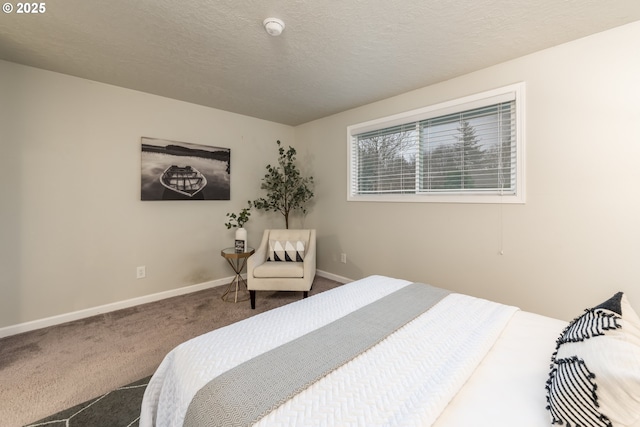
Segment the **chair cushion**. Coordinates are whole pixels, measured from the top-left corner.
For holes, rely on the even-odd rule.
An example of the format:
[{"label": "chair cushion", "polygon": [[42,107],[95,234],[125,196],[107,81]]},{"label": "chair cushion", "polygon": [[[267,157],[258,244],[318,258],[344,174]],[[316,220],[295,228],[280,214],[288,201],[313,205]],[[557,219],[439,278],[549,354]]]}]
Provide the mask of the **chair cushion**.
[{"label": "chair cushion", "polygon": [[304,277],[304,264],[301,262],[279,262],[267,261],[254,268],[253,273],[254,277],[259,278],[300,278]]},{"label": "chair cushion", "polygon": [[286,241],[274,240],[269,239],[269,247],[267,261],[303,262],[305,253],[305,242],[300,240],[294,241],[284,240]]}]

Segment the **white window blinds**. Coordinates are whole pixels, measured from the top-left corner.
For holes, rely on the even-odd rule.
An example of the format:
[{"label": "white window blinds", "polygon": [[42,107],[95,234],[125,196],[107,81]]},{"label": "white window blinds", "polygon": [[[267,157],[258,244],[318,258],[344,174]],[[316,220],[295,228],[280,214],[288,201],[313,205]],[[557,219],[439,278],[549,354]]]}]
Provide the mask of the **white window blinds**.
[{"label": "white window blinds", "polygon": [[[495,201],[484,196],[505,196],[519,197],[517,201],[522,201],[523,186],[519,181],[523,146],[519,135],[518,108],[519,92],[510,88],[503,93],[492,92],[488,97],[479,95],[460,103],[453,102],[355,126],[349,128],[349,200],[403,200],[413,195],[410,200],[430,201]],[[431,200],[432,196],[448,196],[443,199]],[[479,199],[471,200],[471,196],[483,196]]]}]

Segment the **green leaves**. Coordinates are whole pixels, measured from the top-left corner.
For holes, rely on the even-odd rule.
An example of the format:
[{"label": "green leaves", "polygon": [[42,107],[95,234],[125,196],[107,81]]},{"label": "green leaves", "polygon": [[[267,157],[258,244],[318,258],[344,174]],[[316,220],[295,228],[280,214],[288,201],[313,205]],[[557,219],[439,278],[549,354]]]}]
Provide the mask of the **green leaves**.
[{"label": "green leaves", "polygon": [[252,205],[252,201],[248,201],[248,207],[241,210],[239,214],[233,213],[228,213],[225,215],[229,218],[229,222],[225,223],[225,226],[229,229],[237,227],[242,228],[244,224],[248,221],[251,214],[250,211]]},{"label": "green leaves", "polygon": [[278,212],[284,216],[286,228],[289,228],[289,216],[292,211],[299,211],[306,214],[305,204],[315,195],[312,190],[313,182],[313,177],[303,177],[295,164],[296,154],[296,150],[290,146],[286,151],[281,145],[281,141],[277,141],[279,157],[277,166],[267,165],[267,172],[264,176],[260,188],[268,193],[264,196],[253,201],[253,206],[257,209]]}]

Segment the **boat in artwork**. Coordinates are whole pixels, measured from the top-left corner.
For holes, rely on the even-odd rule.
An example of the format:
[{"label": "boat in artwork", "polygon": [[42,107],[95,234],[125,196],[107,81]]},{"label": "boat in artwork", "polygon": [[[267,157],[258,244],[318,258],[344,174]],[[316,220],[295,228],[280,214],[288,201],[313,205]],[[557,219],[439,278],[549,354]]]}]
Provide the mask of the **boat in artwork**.
[{"label": "boat in artwork", "polygon": [[189,166],[181,167],[174,165],[172,165],[165,170],[160,178],[161,184],[167,189],[191,198],[200,192],[207,184],[206,177],[196,169]]}]

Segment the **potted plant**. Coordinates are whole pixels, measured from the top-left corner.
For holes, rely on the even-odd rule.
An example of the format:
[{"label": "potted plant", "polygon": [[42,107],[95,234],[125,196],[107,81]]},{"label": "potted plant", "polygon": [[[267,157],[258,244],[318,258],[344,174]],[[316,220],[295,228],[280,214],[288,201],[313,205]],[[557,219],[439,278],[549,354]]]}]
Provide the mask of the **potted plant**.
[{"label": "potted plant", "polygon": [[290,146],[286,151],[281,145],[281,141],[277,141],[279,156],[277,166],[267,165],[267,172],[262,180],[261,189],[267,192],[266,196],[257,199],[253,201],[253,207],[261,210],[279,212],[284,216],[285,222],[285,227],[289,229],[289,215],[294,211],[299,211],[306,214],[306,205],[309,200],[313,198],[314,194],[312,190],[313,182],[313,177],[303,177],[295,163],[296,150]]},{"label": "potted plant", "polygon": [[226,229],[237,228],[235,235],[235,246],[237,252],[244,252],[248,248],[247,241],[247,230],[242,226],[249,221],[251,205],[251,201],[248,201],[248,207],[242,209],[238,214],[234,213],[227,213],[228,222],[225,223]]}]

